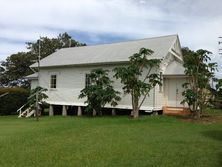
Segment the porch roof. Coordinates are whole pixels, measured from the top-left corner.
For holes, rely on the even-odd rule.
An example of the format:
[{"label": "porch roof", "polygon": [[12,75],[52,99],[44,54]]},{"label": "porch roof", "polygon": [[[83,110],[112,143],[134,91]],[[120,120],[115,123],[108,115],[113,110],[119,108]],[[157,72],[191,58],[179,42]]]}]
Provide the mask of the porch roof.
[{"label": "porch roof", "polygon": [[38,72],[34,73],[30,75],[24,77],[31,80],[38,79]]}]

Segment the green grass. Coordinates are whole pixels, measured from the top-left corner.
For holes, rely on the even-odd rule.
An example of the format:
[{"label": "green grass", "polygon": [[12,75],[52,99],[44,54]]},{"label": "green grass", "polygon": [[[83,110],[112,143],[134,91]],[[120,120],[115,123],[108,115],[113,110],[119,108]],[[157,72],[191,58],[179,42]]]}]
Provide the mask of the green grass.
[{"label": "green grass", "polygon": [[222,166],[222,121],[207,124],[184,122],[179,119],[172,117],[159,116],[155,117],[149,116],[143,117],[138,120],[132,120],[127,117],[112,117],[90,118],[84,117],[80,118],[74,117],[42,117],[38,123],[33,118],[29,119],[19,119],[14,116],[8,117],[0,117],[0,167],[30,167],[34,166],[43,167],[77,167],[81,166],[100,167],[112,166],[115,167],[120,166],[145,167],[149,166],[164,167],[184,166],[191,167],[218,167]]}]

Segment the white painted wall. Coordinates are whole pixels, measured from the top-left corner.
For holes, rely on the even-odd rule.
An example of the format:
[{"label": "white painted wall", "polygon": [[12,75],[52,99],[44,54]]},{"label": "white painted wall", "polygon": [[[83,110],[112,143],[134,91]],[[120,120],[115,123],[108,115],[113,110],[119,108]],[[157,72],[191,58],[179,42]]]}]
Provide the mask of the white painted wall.
[{"label": "white painted wall", "polygon": [[[85,104],[84,103],[85,99],[79,99],[78,97],[80,93],[80,92],[85,86],[85,74],[90,72],[93,69],[102,67],[103,68],[112,71],[112,69],[116,67],[117,66],[108,65],[104,65],[102,66],[73,67],[47,68],[41,69],[40,74],[40,86],[48,89],[48,93],[47,91],[48,97],[47,102],[51,104],[64,105],[77,105],[84,106]],[[146,99],[141,108],[141,110],[149,110],[155,108],[162,109],[163,103],[163,92],[159,92],[159,86],[156,86],[155,92],[155,96],[154,94],[154,90],[151,90],[151,91],[149,95]],[[131,103],[131,99],[130,95],[126,95],[122,93],[121,95],[122,99],[116,107],[117,108],[121,108],[130,109],[132,108]],[[115,89],[123,93],[122,89],[122,85],[119,80],[115,80],[113,77],[114,73],[110,71],[110,79],[111,77],[115,81],[113,85]],[[50,86],[50,77],[53,73],[57,75],[57,87],[56,89],[52,89],[48,86]],[[108,105],[107,105],[106,107],[112,107]],[[154,69],[155,71],[158,69]],[[155,103],[154,101],[155,98]]]},{"label": "white painted wall", "polygon": [[[117,66],[109,65],[103,65],[101,66],[96,66],[74,67],[69,67],[41,68],[40,74],[40,86],[48,89],[47,93],[49,98],[47,100],[48,104],[66,105],[72,105],[83,106],[87,104],[84,104],[85,99],[78,99],[81,90],[85,87],[85,74],[90,73],[91,70],[97,68],[103,68],[111,71]],[[179,78],[177,82],[165,79],[163,83],[162,91],[161,92],[159,86],[156,86],[155,89],[151,90],[148,96],[140,109],[143,110],[162,109],[163,106],[168,105],[172,105],[176,107],[179,104],[172,101],[170,102],[169,98],[173,97],[175,91],[176,91],[177,84],[181,86],[183,82],[184,84],[184,79]],[[153,72],[164,72],[169,64],[174,61],[178,61],[172,53],[168,52],[161,64],[159,69],[153,69],[152,73]],[[116,108],[121,108],[130,109],[132,108],[131,103],[131,99],[130,95],[126,95],[122,93],[121,95],[122,99]],[[115,81],[113,85],[116,90],[122,92],[122,85],[119,80],[115,80],[113,77],[114,73],[110,71],[110,78]],[[57,89],[50,89],[50,76],[54,74],[58,75],[57,76]],[[182,56],[181,53],[180,46],[178,38],[172,46],[172,47],[178,54]],[[32,80],[32,87],[36,86],[38,82]],[[107,105],[106,107],[112,107]],[[181,93],[182,88],[180,88]],[[175,70],[175,74],[177,73]]]},{"label": "white painted wall", "polygon": [[33,79],[32,81],[31,79],[31,89],[35,89],[38,85],[38,80],[37,79]]}]

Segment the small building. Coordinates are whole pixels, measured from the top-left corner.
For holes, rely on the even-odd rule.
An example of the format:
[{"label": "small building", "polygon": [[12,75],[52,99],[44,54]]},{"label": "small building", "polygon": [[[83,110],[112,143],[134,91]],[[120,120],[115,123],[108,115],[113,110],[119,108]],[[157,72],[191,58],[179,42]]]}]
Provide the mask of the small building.
[{"label": "small building", "polygon": [[[155,111],[164,110],[165,114],[168,108],[185,108],[181,103],[183,98],[182,93],[183,89],[182,84],[186,82],[187,76],[184,74],[183,59],[178,35],[170,35],[168,36],[164,36],[131,41],[107,44],[67,48],[61,49],[48,56],[40,61],[40,70],[38,74],[36,73],[26,77],[31,80],[31,87],[33,88],[38,84],[42,87],[47,89],[48,100],[47,98],[46,101],[50,106],[50,115],[53,115],[53,106],[58,105],[62,106],[63,115],[66,115],[67,107],[78,106],[79,114],[81,114],[81,107],[86,105],[83,99],[78,98],[80,91],[87,85],[87,74],[89,74],[92,69],[102,68],[110,71],[110,77],[114,82],[114,88],[119,91],[122,92],[122,85],[119,80],[114,80],[112,69],[119,66],[123,66],[127,65],[129,61],[129,57],[138,52],[142,47],[150,49],[154,51],[154,54],[150,58],[161,59],[161,63],[159,68],[154,70],[162,75],[162,86],[156,86],[150,93],[141,107],[140,110],[149,111]],[[131,97],[122,93],[121,97],[122,99],[117,106],[113,107],[109,105],[104,106],[107,108],[132,109],[131,101]],[[34,69],[37,68],[37,63],[30,66]]]}]

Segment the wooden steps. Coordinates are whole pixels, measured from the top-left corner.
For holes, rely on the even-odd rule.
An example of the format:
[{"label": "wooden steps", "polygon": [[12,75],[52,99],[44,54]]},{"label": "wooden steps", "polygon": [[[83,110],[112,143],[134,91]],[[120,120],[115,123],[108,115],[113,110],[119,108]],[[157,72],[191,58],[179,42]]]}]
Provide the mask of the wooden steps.
[{"label": "wooden steps", "polygon": [[163,114],[166,115],[181,115],[184,116],[192,114],[191,113],[189,109],[190,108],[178,107],[165,106],[164,108],[163,106]]},{"label": "wooden steps", "polygon": [[[27,118],[33,116],[31,115],[35,115],[35,110],[32,109],[33,106],[28,107],[26,105],[27,104],[24,105],[16,111],[20,114],[19,115],[18,118],[27,117]],[[26,106],[27,108],[23,111],[22,111]]]},{"label": "wooden steps", "polygon": [[27,113],[26,118],[30,117],[35,114],[35,110],[31,110],[31,111]]}]

